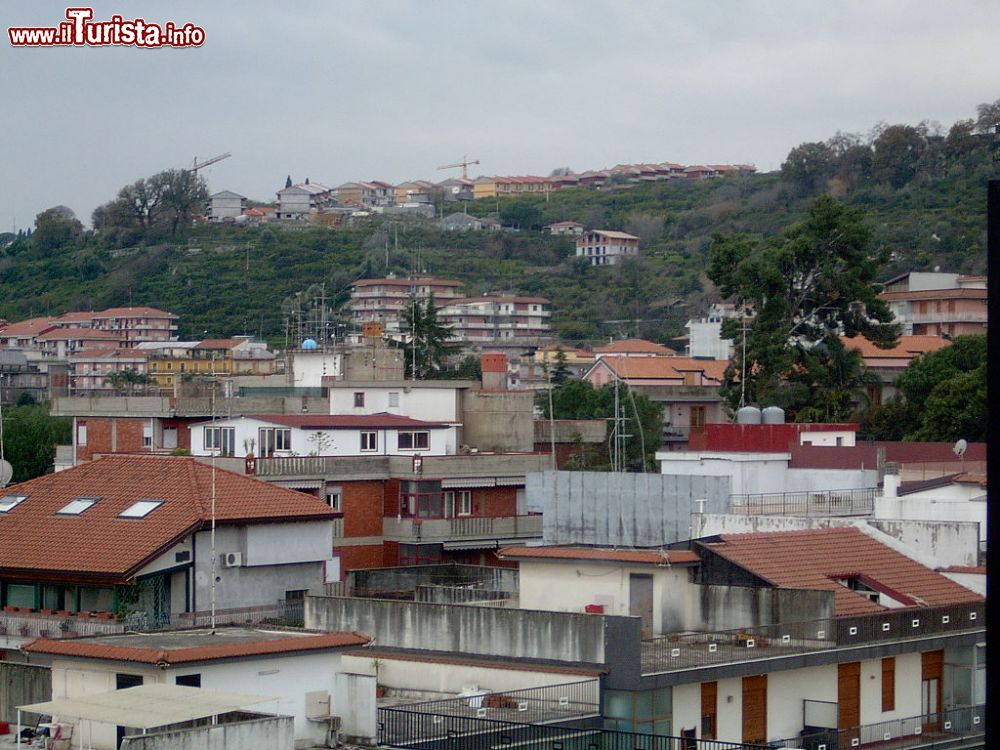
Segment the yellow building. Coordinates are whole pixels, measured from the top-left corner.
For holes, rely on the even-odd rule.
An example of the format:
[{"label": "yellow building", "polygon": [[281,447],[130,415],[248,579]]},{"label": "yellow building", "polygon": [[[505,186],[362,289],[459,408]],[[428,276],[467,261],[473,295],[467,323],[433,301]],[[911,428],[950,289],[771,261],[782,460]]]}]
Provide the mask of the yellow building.
[{"label": "yellow building", "polygon": [[268,351],[265,344],[251,341],[248,336],[230,339],[209,339],[199,342],[174,342],[154,348],[150,347],[147,373],[161,388],[172,388],[186,377],[203,377],[207,376],[228,377],[239,375],[266,375],[274,373],[274,354]]}]

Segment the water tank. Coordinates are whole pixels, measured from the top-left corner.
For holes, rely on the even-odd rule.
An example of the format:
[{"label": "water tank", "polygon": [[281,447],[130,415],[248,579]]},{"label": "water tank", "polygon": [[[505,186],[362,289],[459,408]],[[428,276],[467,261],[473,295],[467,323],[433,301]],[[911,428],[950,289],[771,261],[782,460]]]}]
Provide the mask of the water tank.
[{"label": "water tank", "polygon": [[770,406],[762,409],[762,418],[764,424],[783,424],[785,421],[785,412],[781,407],[775,406]]},{"label": "water tank", "polygon": [[301,347],[304,350],[314,350],[318,348],[318,344],[315,340],[311,338],[307,338],[302,342]]},{"label": "water tank", "polygon": [[737,424],[761,424],[762,420],[762,413],[759,408],[752,406],[744,406],[737,411]]}]

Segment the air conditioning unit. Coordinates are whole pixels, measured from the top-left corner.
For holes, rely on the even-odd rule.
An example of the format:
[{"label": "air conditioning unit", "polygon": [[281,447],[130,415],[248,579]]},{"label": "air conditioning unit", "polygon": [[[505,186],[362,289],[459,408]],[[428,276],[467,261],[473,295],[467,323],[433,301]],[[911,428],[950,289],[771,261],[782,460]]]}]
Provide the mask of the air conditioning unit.
[{"label": "air conditioning unit", "polygon": [[224,567],[238,567],[242,565],[242,553],[238,552],[227,552],[222,555],[222,560]]}]

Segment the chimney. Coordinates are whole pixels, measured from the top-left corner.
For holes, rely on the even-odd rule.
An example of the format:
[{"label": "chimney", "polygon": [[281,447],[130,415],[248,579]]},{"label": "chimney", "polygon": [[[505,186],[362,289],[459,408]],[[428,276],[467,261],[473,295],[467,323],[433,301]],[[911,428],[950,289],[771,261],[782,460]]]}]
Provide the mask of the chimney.
[{"label": "chimney", "polygon": [[488,390],[507,390],[507,359],[505,354],[497,352],[484,352],[481,356],[482,388]]},{"label": "chimney", "polygon": [[887,462],[885,466],[883,481],[883,497],[888,498],[897,498],[899,486],[901,481],[899,464],[895,462]]}]

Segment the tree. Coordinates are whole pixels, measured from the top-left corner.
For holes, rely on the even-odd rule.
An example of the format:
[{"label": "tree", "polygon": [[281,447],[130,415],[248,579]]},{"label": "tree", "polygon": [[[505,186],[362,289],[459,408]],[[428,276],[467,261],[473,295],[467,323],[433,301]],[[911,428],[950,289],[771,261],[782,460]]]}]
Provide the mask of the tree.
[{"label": "tree", "polygon": [[541,224],[541,211],[534,201],[516,199],[505,203],[500,209],[499,218],[503,225],[528,230]]},{"label": "tree", "polygon": [[[893,345],[900,332],[886,303],[878,297],[877,273],[887,258],[870,250],[871,231],[860,212],[825,195],[810,202],[806,221],[787,228],[780,236],[764,239],[743,235],[716,235],[712,242],[708,275],[724,296],[734,299],[739,308],[753,312],[746,338],[746,367],[742,361],[741,346],[737,346],[734,364],[727,373],[724,392],[731,407],[738,406],[744,389],[747,403],[783,405],[795,380],[789,377],[805,370],[815,379],[822,360],[815,352],[807,358],[807,353],[822,341],[830,353],[839,334],[851,337],[862,335],[883,349]],[[742,340],[737,319],[727,321],[722,335]],[[740,383],[740,372],[746,370],[746,383]]]},{"label": "tree", "polygon": [[58,206],[48,209],[38,214],[35,221],[35,230],[30,241],[40,257],[49,257],[57,250],[72,244],[83,234],[83,225],[76,217],[72,210],[64,206]]},{"label": "tree", "polygon": [[24,406],[6,407],[3,412],[5,457],[11,464],[14,470],[12,481],[18,483],[52,472],[56,444],[69,444],[71,440],[71,420],[51,417],[46,406]]},{"label": "tree", "polygon": [[405,356],[406,377],[421,379],[429,378],[441,370],[447,358],[458,350],[456,346],[447,342],[454,337],[449,328],[438,321],[436,308],[432,294],[422,301],[415,295],[411,295],[402,315],[401,329],[409,334],[404,346]]},{"label": "tree", "polygon": [[551,374],[550,381],[552,385],[559,386],[564,384],[571,379],[572,374],[567,364],[567,358],[565,352],[561,347],[557,347],[554,357],[554,366]]},{"label": "tree", "polygon": [[802,144],[792,149],[781,166],[781,175],[783,179],[808,191],[812,191],[821,187],[823,183],[831,174],[834,157],[834,150],[824,142],[812,142]]},{"label": "tree", "polygon": [[982,134],[989,134],[994,132],[996,127],[1000,124],[1000,98],[991,103],[983,103],[977,106],[977,116],[975,126],[975,132]]},{"label": "tree", "polygon": [[873,143],[873,172],[876,179],[895,188],[903,187],[916,176],[918,163],[927,144],[925,134],[915,127],[903,125],[895,125],[885,128]]},{"label": "tree", "polygon": [[149,375],[139,372],[132,368],[126,368],[122,370],[109,373],[105,379],[116,391],[130,394],[134,394],[136,386],[149,384],[152,380]]},{"label": "tree", "polygon": [[95,230],[119,241],[128,241],[164,236],[175,237],[181,229],[187,229],[208,201],[208,190],[203,178],[188,170],[165,170],[147,178],[143,178],[122,188],[115,199],[95,209],[92,219]]}]

